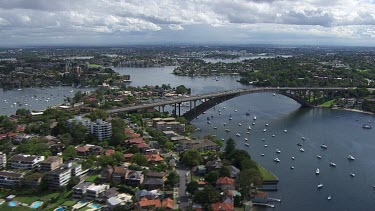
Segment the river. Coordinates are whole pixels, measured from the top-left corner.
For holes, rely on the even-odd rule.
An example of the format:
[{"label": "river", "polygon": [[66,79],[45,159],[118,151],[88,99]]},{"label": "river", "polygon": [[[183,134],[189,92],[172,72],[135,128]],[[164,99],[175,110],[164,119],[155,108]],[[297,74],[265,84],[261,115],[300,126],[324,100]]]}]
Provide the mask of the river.
[{"label": "river", "polygon": [[[281,95],[274,96],[270,93],[258,93],[238,97],[225,102],[211,109],[191,122],[203,130],[193,135],[202,137],[207,134],[213,134],[225,139],[231,137],[235,139],[238,147],[247,150],[252,158],[279,177],[279,192],[269,192],[269,196],[282,199],[282,203],[275,203],[276,207],[268,210],[292,211],[311,210],[329,211],[334,210],[372,210],[375,205],[375,191],[373,187],[375,183],[375,161],[373,157],[375,150],[375,129],[369,130],[362,129],[362,124],[375,121],[374,116],[366,114],[335,110],[315,108],[301,109],[299,104],[292,100]],[[160,68],[115,68],[120,74],[130,74],[132,82],[131,86],[137,86],[169,84],[173,86],[184,85],[192,89],[192,94],[200,94],[246,87],[237,82],[234,76],[219,76],[219,81],[213,80],[213,77],[199,77],[177,76],[172,74],[174,67],[162,67]],[[63,95],[72,96],[71,87],[54,87],[43,90],[38,88],[6,91],[0,91],[1,100],[0,107],[5,105],[9,107],[10,103],[4,103],[5,99],[13,98],[10,102],[23,102],[27,98],[29,102],[34,99],[33,94],[44,101],[47,97],[56,96],[52,101],[40,103],[31,103],[36,111],[63,101]],[[15,112],[16,108],[1,110],[1,115]],[[211,124],[206,124],[206,118],[212,114],[215,116],[211,119]],[[346,157],[350,154],[355,157],[355,161],[349,161]],[[303,144],[304,152],[299,151],[300,146],[295,145],[299,142]],[[249,140],[250,147],[244,146],[246,136]],[[255,114],[257,118],[256,125],[251,125]],[[328,166],[331,161],[337,164],[336,168]],[[252,128],[250,134],[245,134],[250,124]],[[324,143],[329,148],[325,150],[319,146]],[[321,183],[325,186],[318,191],[317,185]],[[278,156],[280,163],[276,163],[272,160]],[[318,177],[315,172],[316,168],[321,169]],[[226,133],[224,128],[229,128],[232,132]],[[266,123],[268,123],[267,131],[263,132]],[[322,156],[321,160],[316,159],[318,154]],[[233,120],[229,122],[229,115],[233,116]],[[242,137],[236,137],[235,133],[240,133]],[[349,173],[355,173],[356,177],[351,177]],[[280,154],[275,153],[276,148],[280,150]],[[328,195],[332,196],[331,201],[327,200]],[[251,116],[246,116],[245,112],[250,112]],[[218,114],[221,108],[222,115]],[[223,126],[224,121],[228,126]],[[302,135],[306,140],[301,140]],[[264,157],[259,155],[264,152]],[[295,169],[289,169],[293,165]],[[263,146],[267,144],[267,149]],[[295,160],[290,159],[294,156]],[[216,126],[217,130],[212,128]]]}]

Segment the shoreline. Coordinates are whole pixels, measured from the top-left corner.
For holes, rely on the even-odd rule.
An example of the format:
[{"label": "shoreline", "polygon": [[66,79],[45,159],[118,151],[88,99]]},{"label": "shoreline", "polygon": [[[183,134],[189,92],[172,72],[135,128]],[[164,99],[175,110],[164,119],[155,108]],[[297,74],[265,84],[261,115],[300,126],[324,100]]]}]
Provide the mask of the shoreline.
[{"label": "shoreline", "polygon": [[[375,115],[375,113],[367,111],[355,109],[341,108],[331,108],[329,109],[336,110],[347,111],[366,114],[372,115]],[[325,108],[323,107],[318,107],[321,108]]]}]

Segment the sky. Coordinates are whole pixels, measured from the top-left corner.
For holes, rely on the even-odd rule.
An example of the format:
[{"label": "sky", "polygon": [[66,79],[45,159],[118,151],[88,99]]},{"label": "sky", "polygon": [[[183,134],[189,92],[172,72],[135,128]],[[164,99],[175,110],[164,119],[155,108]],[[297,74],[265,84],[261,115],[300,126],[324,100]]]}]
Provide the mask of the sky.
[{"label": "sky", "polygon": [[375,0],[0,0],[0,46],[8,47],[29,46],[57,46],[62,45],[103,46],[146,44],[245,44],[318,45],[344,45],[375,46]]}]

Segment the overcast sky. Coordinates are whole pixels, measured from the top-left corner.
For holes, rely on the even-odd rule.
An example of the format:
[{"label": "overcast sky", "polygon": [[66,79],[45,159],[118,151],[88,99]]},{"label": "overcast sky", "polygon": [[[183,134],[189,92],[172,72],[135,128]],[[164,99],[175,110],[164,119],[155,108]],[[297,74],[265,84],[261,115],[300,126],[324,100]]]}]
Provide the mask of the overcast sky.
[{"label": "overcast sky", "polygon": [[72,45],[104,45],[153,44],[171,43],[228,44],[295,44],[356,45],[375,46],[375,0],[0,0],[0,46]]}]

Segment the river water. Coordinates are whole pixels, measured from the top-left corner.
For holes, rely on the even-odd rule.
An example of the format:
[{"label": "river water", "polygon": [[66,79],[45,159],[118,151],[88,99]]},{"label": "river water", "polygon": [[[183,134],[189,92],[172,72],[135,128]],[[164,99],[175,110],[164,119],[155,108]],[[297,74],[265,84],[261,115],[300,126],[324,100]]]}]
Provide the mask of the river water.
[{"label": "river water", "polygon": [[[362,129],[362,124],[375,121],[374,116],[366,114],[316,108],[300,109],[300,105],[294,101],[281,95],[274,96],[270,93],[259,93],[237,97],[225,102],[211,109],[191,122],[203,130],[193,135],[202,137],[207,134],[212,134],[225,139],[231,137],[235,139],[238,147],[247,150],[252,158],[279,177],[279,190],[275,192],[269,192],[269,196],[282,199],[282,203],[275,203],[276,207],[270,210],[290,211],[295,210],[318,210],[322,211],[341,210],[374,210],[375,200],[375,162],[374,158],[375,146],[375,129],[369,130]],[[174,67],[162,67],[160,68],[114,68],[122,74],[130,74],[132,82],[131,86],[137,86],[169,84],[173,86],[184,85],[192,89],[192,94],[200,94],[247,87],[235,81],[239,78],[232,76],[219,76],[219,81],[213,80],[213,77],[196,77],[176,76],[172,74]],[[5,91],[0,91],[0,108],[4,106],[10,107],[10,103],[5,104],[4,100],[9,98],[23,100],[27,97],[28,101],[34,100],[33,94],[44,101],[47,97],[55,96],[54,100],[41,103],[32,103],[33,109],[39,110],[63,101],[63,95],[73,95],[70,91],[74,88],[66,87],[56,87],[43,90],[38,88],[32,89]],[[15,112],[15,108],[2,110],[0,114],[7,114]],[[305,152],[300,152],[297,143],[302,143]],[[349,161],[346,157],[350,154],[355,157],[355,161]],[[244,138],[248,138],[249,147],[244,146]],[[329,167],[331,161],[337,164],[337,168]],[[248,125],[252,127],[250,134],[246,134]],[[325,150],[319,146],[324,143],[329,148]],[[325,186],[318,191],[317,185],[321,183]],[[276,163],[272,160],[278,156],[280,163]],[[315,172],[316,168],[321,169],[318,177]],[[252,126],[254,114],[258,118]],[[211,124],[207,124],[207,117],[211,117]],[[321,160],[316,159],[318,154],[322,156]],[[229,128],[231,132],[224,132],[225,128]],[[240,133],[242,137],[236,137],[235,133]],[[349,173],[355,173],[356,177],[351,177]],[[280,154],[275,153],[276,148],[280,150]],[[332,196],[331,201],[327,200],[328,195]],[[245,116],[246,112],[250,112],[251,116]],[[230,114],[234,120],[229,120]],[[264,158],[259,154],[265,153]],[[222,115],[218,115],[220,108]],[[295,170],[289,169],[293,165]],[[302,135],[306,140],[301,140]],[[294,156],[295,160],[290,159]],[[267,128],[266,132],[262,131]],[[268,127],[264,125],[268,123]]]}]

